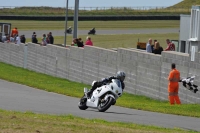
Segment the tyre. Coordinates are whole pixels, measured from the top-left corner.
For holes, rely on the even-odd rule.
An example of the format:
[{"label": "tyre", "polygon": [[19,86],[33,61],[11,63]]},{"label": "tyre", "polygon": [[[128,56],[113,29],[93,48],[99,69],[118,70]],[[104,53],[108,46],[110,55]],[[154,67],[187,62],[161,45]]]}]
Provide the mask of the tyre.
[{"label": "tyre", "polygon": [[107,97],[109,98],[105,101],[99,103],[98,108],[99,112],[105,112],[109,107],[110,109],[110,107],[113,103],[115,100],[111,97]]},{"label": "tyre", "polygon": [[86,110],[88,108],[86,104],[87,100],[88,99],[84,96],[80,99],[80,103],[79,101],[78,106],[80,110]]}]

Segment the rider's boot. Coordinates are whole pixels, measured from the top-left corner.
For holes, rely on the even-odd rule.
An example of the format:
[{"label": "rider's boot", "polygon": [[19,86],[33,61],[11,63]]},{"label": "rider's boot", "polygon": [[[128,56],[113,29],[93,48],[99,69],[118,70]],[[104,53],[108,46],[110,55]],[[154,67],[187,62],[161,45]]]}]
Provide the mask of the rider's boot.
[{"label": "rider's boot", "polygon": [[87,98],[90,98],[93,91],[89,90],[86,95]]},{"label": "rider's boot", "polygon": [[90,98],[93,92],[98,86],[98,82],[95,82],[90,90],[88,91],[86,96],[88,97],[86,98]]}]

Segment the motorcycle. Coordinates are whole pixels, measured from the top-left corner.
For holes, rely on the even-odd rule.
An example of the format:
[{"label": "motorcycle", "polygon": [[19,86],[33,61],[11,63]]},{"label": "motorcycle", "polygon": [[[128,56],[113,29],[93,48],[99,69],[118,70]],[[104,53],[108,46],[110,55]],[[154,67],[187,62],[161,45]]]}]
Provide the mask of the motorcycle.
[{"label": "motorcycle", "polygon": [[69,34],[72,34],[72,28],[70,27],[65,31]]},{"label": "motorcycle", "polygon": [[84,88],[84,94],[82,98],[80,100],[78,104],[79,109],[82,110],[86,110],[88,108],[95,108],[99,110],[99,112],[104,112],[112,106],[110,105],[114,105],[115,104],[117,99],[122,96],[123,90],[122,92],[122,87],[121,82],[117,79],[111,79],[113,80],[109,83],[107,83],[107,84],[97,88],[98,89],[94,90],[90,97],[87,97],[87,94],[89,90],[86,88]]},{"label": "motorcycle", "polygon": [[90,34],[93,34],[93,36],[96,32],[95,28],[94,28],[88,32],[88,36]]}]

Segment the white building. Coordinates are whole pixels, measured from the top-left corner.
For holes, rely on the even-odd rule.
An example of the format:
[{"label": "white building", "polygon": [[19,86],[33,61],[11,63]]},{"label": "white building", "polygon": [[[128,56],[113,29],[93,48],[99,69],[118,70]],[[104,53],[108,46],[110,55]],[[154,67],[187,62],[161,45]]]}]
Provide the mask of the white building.
[{"label": "white building", "polygon": [[[200,51],[200,6],[192,6],[191,13],[191,15],[180,15],[180,26],[179,43],[179,52],[189,53],[189,54],[193,53],[198,52]],[[192,56],[191,57],[192,59]]]}]

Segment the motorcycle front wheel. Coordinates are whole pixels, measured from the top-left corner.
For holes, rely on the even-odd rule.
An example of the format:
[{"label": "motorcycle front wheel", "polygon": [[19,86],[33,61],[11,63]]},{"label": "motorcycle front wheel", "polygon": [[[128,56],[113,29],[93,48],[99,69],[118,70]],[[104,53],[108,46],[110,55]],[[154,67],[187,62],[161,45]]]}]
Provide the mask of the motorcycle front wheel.
[{"label": "motorcycle front wheel", "polygon": [[78,104],[79,109],[82,110],[86,110],[88,108],[86,104],[87,100],[87,97],[86,99],[85,94],[80,100],[80,102]]},{"label": "motorcycle front wheel", "polygon": [[110,107],[113,103],[115,101],[112,97],[108,97],[108,99],[102,102],[101,100],[99,103],[98,108],[99,112],[105,112],[109,107],[110,109]]}]

